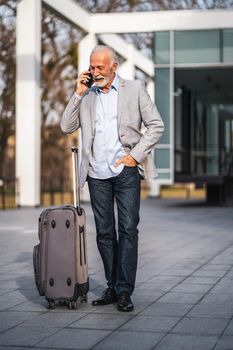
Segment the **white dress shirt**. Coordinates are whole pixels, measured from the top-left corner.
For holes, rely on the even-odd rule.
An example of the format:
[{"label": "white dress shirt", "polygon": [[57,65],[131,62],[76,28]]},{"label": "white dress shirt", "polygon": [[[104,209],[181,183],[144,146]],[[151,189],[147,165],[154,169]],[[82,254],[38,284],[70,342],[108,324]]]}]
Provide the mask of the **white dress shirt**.
[{"label": "white dress shirt", "polygon": [[101,88],[96,88],[97,100],[96,104],[95,127],[95,133],[90,160],[90,165],[88,175],[91,177],[99,179],[105,179],[116,176],[123,170],[125,164],[121,164],[117,167],[114,166],[115,162],[127,154],[124,149],[120,141],[118,132],[117,119],[118,84],[119,80],[117,74],[108,92],[104,92]]}]

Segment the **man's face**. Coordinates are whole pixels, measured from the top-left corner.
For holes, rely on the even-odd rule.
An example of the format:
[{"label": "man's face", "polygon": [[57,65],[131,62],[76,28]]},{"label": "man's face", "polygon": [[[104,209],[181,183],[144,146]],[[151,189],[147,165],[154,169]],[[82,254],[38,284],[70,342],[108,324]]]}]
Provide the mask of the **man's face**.
[{"label": "man's face", "polygon": [[96,52],[91,55],[90,60],[90,70],[96,85],[101,88],[107,87],[111,87],[110,86],[114,78],[116,69],[117,69],[117,63],[114,63],[114,62],[109,51],[108,50],[104,50],[102,51]]}]

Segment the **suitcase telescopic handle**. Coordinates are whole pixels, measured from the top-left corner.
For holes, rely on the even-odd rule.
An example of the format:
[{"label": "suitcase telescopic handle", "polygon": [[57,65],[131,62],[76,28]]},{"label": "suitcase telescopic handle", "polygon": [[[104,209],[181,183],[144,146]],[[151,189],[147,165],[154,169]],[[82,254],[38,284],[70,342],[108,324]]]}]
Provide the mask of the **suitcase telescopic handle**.
[{"label": "suitcase telescopic handle", "polygon": [[74,206],[77,210],[78,214],[81,215],[80,198],[80,193],[79,178],[79,174],[78,155],[78,148],[74,146],[73,145],[71,149],[72,151],[72,161],[73,179],[73,183],[74,201]]}]

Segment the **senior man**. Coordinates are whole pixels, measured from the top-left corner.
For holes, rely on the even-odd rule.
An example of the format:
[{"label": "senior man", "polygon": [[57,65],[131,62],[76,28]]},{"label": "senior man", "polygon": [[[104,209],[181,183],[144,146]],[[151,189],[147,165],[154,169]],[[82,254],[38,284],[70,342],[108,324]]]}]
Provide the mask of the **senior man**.
[{"label": "senior man", "polygon": [[[97,245],[102,258],[108,287],[104,291],[99,299],[93,301],[92,305],[104,305],[117,302],[118,311],[132,311],[134,307],[131,297],[135,287],[138,253],[138,231],[140,200],[140,180],[156,177],[157,173],[151,151],[162,135],[164,130],[164,124],[156,107],[152,102],[142,81],[121,79],[116,73],[118,66],[116,55],[113,49],[106,46],[100,45],[95,47],[91,53],[89,70],[80,73],[77,80],[76,90],[69,102],[63,114],[61,122],[61,130],[66,133],[71,133],[81,127],[82,133],[82,154],[80,180],[81,187],[88,181],[92,209],[94,214],[97,236]],[[115,201],[117,206],[118,228],[118,236],[115,223],[114,206]],[[145,133],[141,132],[142,122],[146,129]]]}]

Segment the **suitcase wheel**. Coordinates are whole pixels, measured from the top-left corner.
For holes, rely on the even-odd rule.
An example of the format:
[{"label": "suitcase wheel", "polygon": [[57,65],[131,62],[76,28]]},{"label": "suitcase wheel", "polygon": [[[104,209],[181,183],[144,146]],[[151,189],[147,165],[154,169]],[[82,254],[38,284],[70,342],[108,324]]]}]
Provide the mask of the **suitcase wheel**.
[{"label": "suitcase wheel", "polygon": [[50,309],[55,309],[55,302],[53,301],[48,301],[47,308]]},{"label": "suitcase wheel", "polygon": [[72,308],[76,310],[77,308],[77,301],[72,301]]},{"label": "suitcase wheel", "polygon": [[69,309],[77,309],[77,301],[69,301],[67,306],[68,306]]},{"label": "suitcase wheel", "polygon": [[80,299],[81,303],[85,302],[86,304],[88,300],[87,294],[83,294],[85,295],[82,295]]}]

